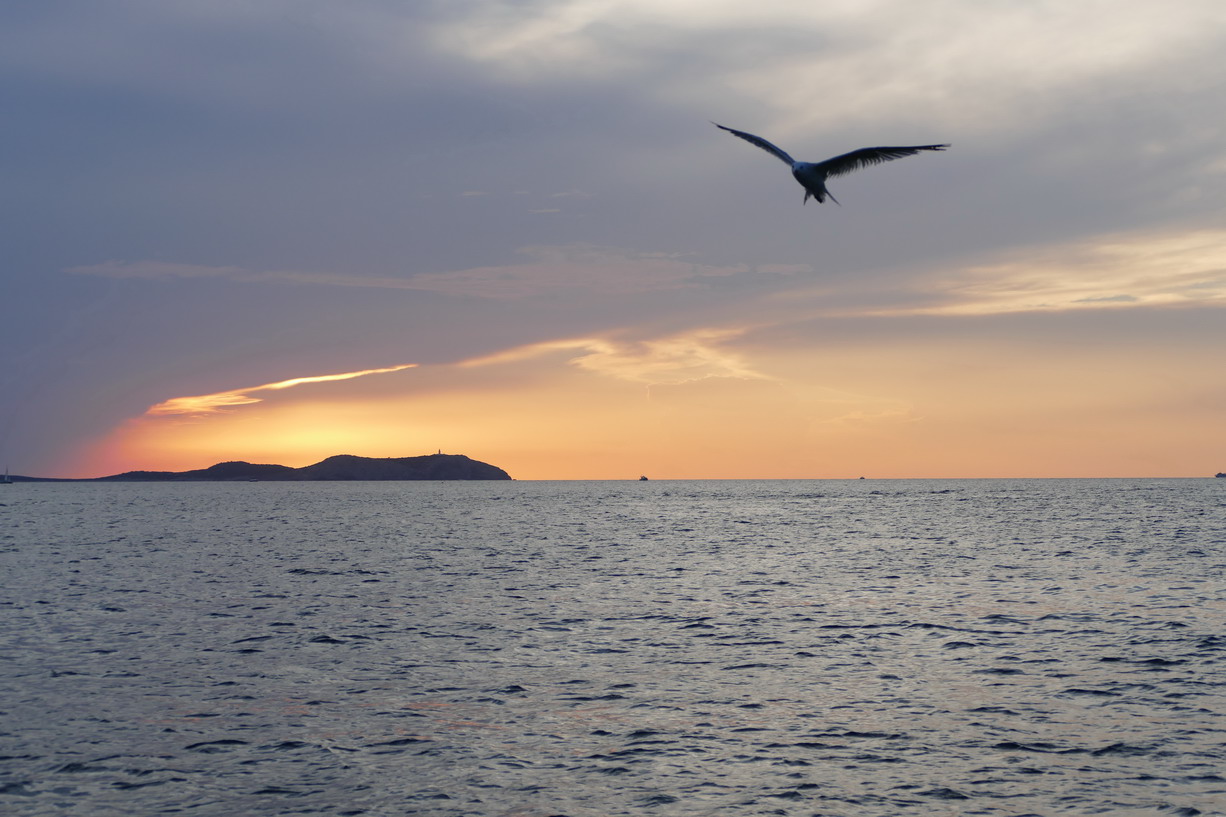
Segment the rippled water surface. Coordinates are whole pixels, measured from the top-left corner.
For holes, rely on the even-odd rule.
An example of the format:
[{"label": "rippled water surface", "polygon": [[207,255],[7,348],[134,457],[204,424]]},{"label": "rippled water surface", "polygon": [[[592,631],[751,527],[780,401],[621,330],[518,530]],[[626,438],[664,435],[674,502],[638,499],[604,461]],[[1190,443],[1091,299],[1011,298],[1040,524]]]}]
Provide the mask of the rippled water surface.
[{"label": "rippled water surface", "polygon": [[1226,815],[1226,480],[77,484],[19,484],[0,488],[0,813],[19,815],[573,815]]}]

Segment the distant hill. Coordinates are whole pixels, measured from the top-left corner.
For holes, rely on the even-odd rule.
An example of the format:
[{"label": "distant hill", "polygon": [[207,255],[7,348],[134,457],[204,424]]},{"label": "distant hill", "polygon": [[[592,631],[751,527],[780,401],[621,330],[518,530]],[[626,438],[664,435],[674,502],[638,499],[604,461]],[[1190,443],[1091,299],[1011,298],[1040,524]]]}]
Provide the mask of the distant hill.
[{"label": "distant hill", "polygon": [[[256,464],[240,461],[218,463],[207,468],[180,472],[158,471],[133,471],[97,478],[89,481],[148,482],[229,481],[325,481],[390,480],[511,480],[510,476],[501,468],[460,455],[439,454],[397,458],[372,458],[349,455],[333,456],[312,465],[296,468],[273,464]],[[14,481],[31,479],[14,476]]]},{"label": "distant hill", "polygon": [[415,457],[377,459],[346,455],[337,455],[297,470],[303,480],[510,480],[510,476],[498,467],[460,455],[437,454]]},{"label": "distant hill", "polygon": [[219,463],[208,468],[181,472],[159,471],[133,471],[97,478],[92,481],[248,481],[252,479],[265,480],[291,480],[298,479],[296,469],[280,465],[265,465],[236,461]]}]

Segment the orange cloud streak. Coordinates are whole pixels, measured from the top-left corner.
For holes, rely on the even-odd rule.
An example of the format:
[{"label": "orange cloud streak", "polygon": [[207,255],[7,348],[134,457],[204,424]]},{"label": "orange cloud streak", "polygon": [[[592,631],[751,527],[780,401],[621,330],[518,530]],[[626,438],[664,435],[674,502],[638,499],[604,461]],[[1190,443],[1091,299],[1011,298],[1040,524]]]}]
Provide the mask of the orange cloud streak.
[{"label": "orange cloud streak", "polygon": [[285,389],[304,384],[348,380],[368,375],[394,372],[416,367],[418,364],[404,364],[397,366],[326,375],[299,377],[267,384],[205,395],[176,397],[150,407],[143,416],[192,415],[202,415],[215,413],[229,407],[261,402],[261,398],[251,396],[252,392]]}]

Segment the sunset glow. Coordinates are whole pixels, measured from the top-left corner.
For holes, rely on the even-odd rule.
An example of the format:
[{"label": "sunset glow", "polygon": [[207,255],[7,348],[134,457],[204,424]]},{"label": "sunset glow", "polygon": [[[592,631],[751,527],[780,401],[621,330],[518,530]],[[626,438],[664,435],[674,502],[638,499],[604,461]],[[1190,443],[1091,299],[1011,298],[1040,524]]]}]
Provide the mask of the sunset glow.
[{"label": "sunset glow", "polygon": [[[235,459],[302,466],[339,453],[381,457],[460,452],[524,479],[1196,476],[1226,471],[1226,228],[1226,155],[1219,74],[1226,37],[1226,6],[1207,0],[1158,5],[945,2],[940,14],[904,0],[807,5],[785,0],[542,0],[530,3],[304,3],[305,26],[286,26],[283,5],[140,1],[72,16],[47,3],[1,14],[2,53],[22,106],[0,138],[21,161],[5,179],[11,211],[0,371],[0,464],[18,475],[90,477],[130,470],[187,470]],[[947,150],[829,179],[840,205],[808,201],[777,159],[719,131],[712,122],[766,136],[799,159],[818,160],[869,145],[951,145]]]},{"label": "sunset glow", "polygon": [[[968,343],[986,317],[951,318],[942,338],[927,330],[849,344],[836,338],[806,338],[785,325],[748,330],[701,330],[679,336],[628,340],[589,338],[540,344],[447,365],[420,366],[395,388],[346,397],[339,384],[299,397],[286,384],[328,383],[385,370],[288,380],[268,385],[258,402],[243,389],[174,404],[209,410],[154,411],[130,421],[97,445],[87,467],[97,473],[137,467],[185,471],[230,458],[302,466],[339,452],[370,456],[407,456],[442,450],[493,462],[520,479],[630,478],[645,472],[657,478],[805,478],[1003,476],[1098,476],[1181,473],[1193,468],[1223,395],[1221,386],[1206,383],[1202,374],[1215,366],[1216,351],[1209,345],[1172,366],[1161,349],[1084,347],[1075,319],[1058,319],[1040,340],[1004,327],[993,341]],[[1141,421],[1153,430],[1142,440],[1128,431]],[[1150,391],[1155,378],[1166,384],[1161,395]]]}]

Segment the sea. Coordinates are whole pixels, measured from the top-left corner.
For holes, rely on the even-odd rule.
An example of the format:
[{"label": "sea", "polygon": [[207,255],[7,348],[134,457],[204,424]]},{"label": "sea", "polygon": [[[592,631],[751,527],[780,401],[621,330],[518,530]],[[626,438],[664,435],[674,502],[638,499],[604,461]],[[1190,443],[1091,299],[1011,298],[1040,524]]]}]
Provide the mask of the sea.
[{"label": "sea", "polygon": [[0,810],[4,815],[428,815],[432,817],[817,816],[1226,815],[1226,479],[355,482],[349,483],[21,483],[0,487]]}]

